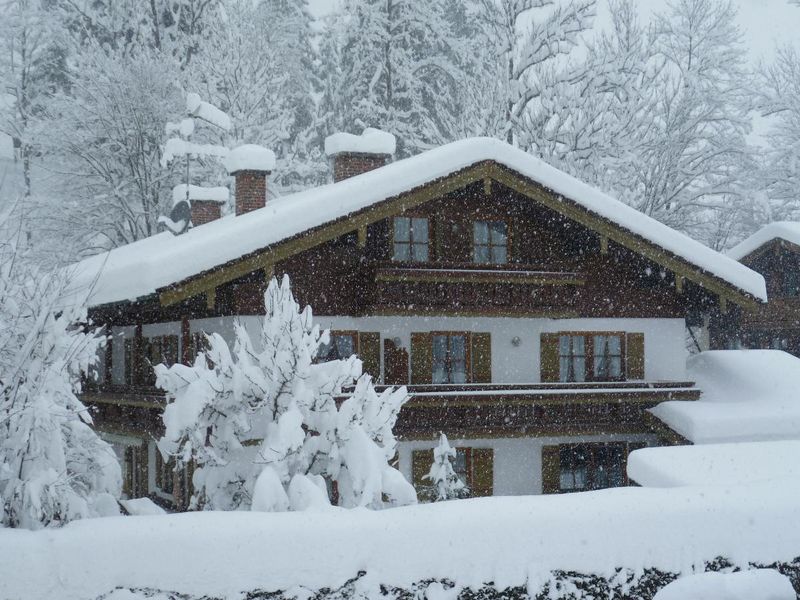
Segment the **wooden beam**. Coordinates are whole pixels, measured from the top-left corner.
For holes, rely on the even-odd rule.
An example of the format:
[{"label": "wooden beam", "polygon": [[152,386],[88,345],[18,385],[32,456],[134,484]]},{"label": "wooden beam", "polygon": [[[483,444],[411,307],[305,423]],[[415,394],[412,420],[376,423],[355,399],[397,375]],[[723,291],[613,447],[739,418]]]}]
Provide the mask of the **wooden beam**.
[{"label": "wooden beam", "polygon": [[728,313],[728,309],[727,298],[723,297],[720,297],[720,313],[724,315]]},{"label": "wooden beam", "polygon": [[492,192],[492,182],[491,178],[487,177],[483,179],[483,182],[484,192],[486,196],[490,196]]},{"label": "wooden beam", "polygon": [[600,241],[600,251],[601,255],[607,255],[608,253],[608,243],[609,241],[607,236],[603,235],[601,235],[599,239]]},{"label": "wooden beam", "polygon": [[365,224],[358,228],[357,232],[358,236],[358,246],[362,248],[366,247],[367,239],[367,225]]},{"label": "wooden beam", "polygon": [[216,287],[211,287],[205,291],[207,308],[210,310],[214,310],[216,306]]},{"label": "wooden beam", "polygon": [[675,287],[676,291],[679,295],[683,293],[684,285],[684,277],[676,274],[675,277]]}]

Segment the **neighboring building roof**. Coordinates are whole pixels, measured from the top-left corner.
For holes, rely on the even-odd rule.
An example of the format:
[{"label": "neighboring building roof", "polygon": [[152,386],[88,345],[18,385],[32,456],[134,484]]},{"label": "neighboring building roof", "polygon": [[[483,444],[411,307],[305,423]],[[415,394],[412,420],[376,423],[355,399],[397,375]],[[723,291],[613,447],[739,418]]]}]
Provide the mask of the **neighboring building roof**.
[{"label": "neighboring building roof", "polygon": [[790,579],[774,569],[755,569],[728,573],[716,572],[700,573],[679,578],[658,591],[653,600],[796,600],[796,595]]},{"label": "neighboring building roof", "polygon": [[761,228],[755,233],[727,251],[727,255],[737,261],[741,260],[765,245],[775,240],[784,240],[800,247],[800,222],[786,221],[780,221],[771,223]]},{"label": "neighboring building roof", "polygon": [[644,448],[631,453],[627,465],[628,477],[645,487],[670,487],[716,485],[733,485],[791,478],[800,479],[800,464],[797,459],[800,454],[800,440],[675,446]]},{"label": "neighboring building roof", "polygon": [[551,190],[565,205],[574,204],[680,259],[697,269],[758,300],[766,301],[764,278],[741,264],[504,142],[489,138],[473,138],[452,143],[342,181],[271,200],[262,208],[243,215],[226,217],[191,230],[179,236],[163,233],[87,259],[74,266],[73,279],[78,293],[88,293],[91,306],[137,299],[225,264],[303,234],[308,230],[350,217],[385,200],[401,195],[482,162],[495,162]]},{"label": "neighboring building roof", "polygon": [[702,392],[700,400],[691,402],[683,401],[669,401],[660,404],[649,411],[675,431],[695,444],[776,440],[800,440],[800,359],[780,350],[716,350],[701,353],[690,358],[687,364],[687,377],[695,382]]}]

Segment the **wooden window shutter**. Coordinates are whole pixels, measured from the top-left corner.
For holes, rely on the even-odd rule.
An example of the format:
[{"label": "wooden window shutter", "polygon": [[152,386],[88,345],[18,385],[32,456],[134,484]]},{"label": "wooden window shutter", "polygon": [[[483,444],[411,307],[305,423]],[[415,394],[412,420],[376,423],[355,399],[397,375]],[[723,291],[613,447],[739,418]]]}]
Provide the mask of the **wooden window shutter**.
[{"label": "wooden window shutter", "polygon": [[471,336],[471,352],[472,368],[471,381],[474,383],[491,383],[492,379],[491,344],[491,335],[488,333],[473,333]]},{"label": "wooden window shutter", "polygon": [[540,340],[540,380],[543,382],[558,382],[560,379],[559,350],[559,334],[555,333],[542,333]]},{"label": "wooden window shutter", "polygon": [[626,336],[626,378],[629,380],[645,380],[645,364],[644,333],[628,333]]},{"label": "wooden window shutter", "polygon": [[429,472],[434,460],[433,448],[425,450],[416,450],[412,451],[412,483],[417,491],[431,484],[425,477]]},{"label": "wooden window shutter", "polygon": [[470,490],[473,497],[493,496],[493,448],[472,448],[472,470],[473,478]]},{"label": "wooden window shutter", "polygon": [[542,449],[542,494],[549,494],[558,493],[560,490],[560,446],[544,446]]},{"label": "wooden window shutter", "polygon": [[433,359],[432,350],[432,338],[430,333],[411,333],[411,384],[428,384],[432,382]]},{"label": "wooden window shutter", "polygon": [[378,383],[381,379],[381,373],[380,364],[381,358],[380,353],[381,349],[379,332],[358,332],[358,354],[363,363],[363,372],[372,376],[374,382]]}]

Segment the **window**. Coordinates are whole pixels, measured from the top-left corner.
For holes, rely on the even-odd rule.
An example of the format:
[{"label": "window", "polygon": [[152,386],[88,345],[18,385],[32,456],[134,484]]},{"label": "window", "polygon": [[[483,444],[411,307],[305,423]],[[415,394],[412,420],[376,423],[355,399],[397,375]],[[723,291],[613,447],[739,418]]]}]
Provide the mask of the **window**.
[{"label": "window", "polygon": [[159,336],[143,338],[143,357],[142,372],[144,385],[155,386],[156,377],[152,367],[162,363],[169,367],[179,362],[179,347],[178,336],[174,335],[167,335],[165,336]]},{"label": "window", "polygon": [[447,383],[466,383],[468,359],[467,354],[467,334],[432,334],[432,360],[433,366],[432,383],[436,384]]},{"label": "window", "polygon": [[627,483],[625,476],[625,463],[627,452],[625,443],[611,443],[609,444],[579,444],[563,445],[559,447],[559,487],[561,492],[592,490],[623,486]]},{"label": "window", "polygon": [[792,269],[790,269],[783,272],[783,289],[782,289],[784,297],[795,297],[800,296],[800,271]]},{"label": "window", "polygon": [[[472,497],[483,497],[493,495],[494,468],[494,452],[493,448],[456,447],[456,456],[452,463],[454,471],[466,486],[465,496]],[[420,500],[429,502],[435,494],[431,480],[426,477],[430,470],[434,458],[432,449],[412,450],[412,482],[419,495]]]},{"label": "window", "polygon": [[593,341],[593,371],[594,379],[600,381],[606,381],[619,380],[622,376],[622,343],[620,335],[607,335],[595,335]]},{"label": "window", "polygon": [[357,352],[356,333],[338,333],[330,332],[330,340],[328,344],[321,345],[317,354],[317,362],[323,362],[348,358]]},{"label": "window", "polygon": [[559,334],[559,382],[610,381],[619,381],[624,379],[623,335],[615,333],[600,333],[596,334]]},{"label": "window", "polygon": [[581,382],[585,381],[586,361],[585,336],[581,335],[560,335],[559,340],[559,381],[564,382]]},{"label": "window", "polygon": [[428,244],[429,240],[428,218],[408,217],[394,217],[394,246],[393,257],[395,261],[418,262],[427,262],[429,258]]},{"label": "window", "polygon": [[508,262],[507,241],[507,223],[500,221],[478,221],[474,223],[473,246],[473,259],[475,263],[486,264],[504,264]]}]

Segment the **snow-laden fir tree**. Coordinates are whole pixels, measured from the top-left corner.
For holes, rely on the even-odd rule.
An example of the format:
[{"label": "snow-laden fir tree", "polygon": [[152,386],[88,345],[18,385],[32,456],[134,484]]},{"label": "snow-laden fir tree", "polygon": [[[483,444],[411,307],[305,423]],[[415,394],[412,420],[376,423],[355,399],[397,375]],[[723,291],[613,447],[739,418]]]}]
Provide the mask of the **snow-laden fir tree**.
[{"label": "snow-laden fir tree", "polygon": [[433,452],[434,459],[429,472],[424,478],[431,482],[431,487],[429,494],[431,501],[441,501],[467,497],[469,492],[465,484],[454,470],[453,465],[457,454],[455,449],[451,447],[445,434],[441,433],[438,445]]},{"label": "snow-laden fir tree", "polygon": [[19,254],[13,241],[0,241],[0,525],[33,529],[63,524],[74,519],[118,513],[116,500],[121,493],[121,470],[112,448],[94,433],[88,411],[75,395],[81,388],[81,379],[96,361],[102,340],[92,329],[85,329],[86,311],[74,304],[75,296],[66,298],[64,277],[41,272],[26,262]]},{"label": "snow-laden fir tree", "polygon": [[[220,510],[297,510],[329,504],[328,484],[336,481],[340,506],[377,508],[416,502],[414,488],[387,462],[395,455],[396,441],[391,429],[407,396],[405,387],[376,393],[369,376],[361,373],[361,361],[356,357],[316,364],[314,360],[321,343],[327,343],[328,335],[313,324],[311,307],[300,310],[291,292],[288,275],[280,282],[273,278],[265,294],[266,315],[256,340],[241,322],[236,324],[232,350],[219,334],[208,335],[208,351],[199,354],[193,365],[156,366],[157,384],[168,392],[171,401],[163,412],[166,431],[158,446],[164,455],[174,456],[179,466],[195,461],[193,507]],[[355,384],[352,392],[343,393],[343,387]],[[347,398],[337,407],[337,397]]]}]

